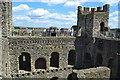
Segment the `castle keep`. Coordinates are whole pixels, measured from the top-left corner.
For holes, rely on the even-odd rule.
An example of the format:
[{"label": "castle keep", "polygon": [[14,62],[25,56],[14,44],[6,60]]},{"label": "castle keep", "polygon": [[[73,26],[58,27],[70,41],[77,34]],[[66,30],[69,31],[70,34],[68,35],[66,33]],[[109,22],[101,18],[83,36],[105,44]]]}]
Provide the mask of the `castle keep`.
[{"label": "castle keep", "polygon": [[120,68],[119,70],[120,64],[120,48],[119,50],[120,44],[120,31],[119,29],[113,30],[109,29],[108,25],[109,13],[109,5],[107,4],[102,7],[92,8],[78,6],[78,13],[77,26],[72,26],[71,30],[64,28],[58,29],[57,27],[43,28],[37,28],[17,27],[13,27],[12,22],[12,2],[2,2],[1,0],[0,5],[0,45],[0,74],[3,79],[6,78],[16,79],[19,78],[48,78],[52,80],[60,79],[64,78],[68,80],[76,80],[79,78],[104,78],[109,80],[109,78],[120,78]]}]

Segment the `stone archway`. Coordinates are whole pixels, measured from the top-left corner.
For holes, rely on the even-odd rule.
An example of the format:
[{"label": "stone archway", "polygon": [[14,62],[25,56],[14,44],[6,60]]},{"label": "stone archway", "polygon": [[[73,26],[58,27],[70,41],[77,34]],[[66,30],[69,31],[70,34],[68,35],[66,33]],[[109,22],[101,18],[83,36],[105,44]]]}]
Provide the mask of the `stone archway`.
[{"label": "stone archway", "polygon": [[77,73],[72,72],[74,73],[69,74],[67,78],[67,80],[79,80],[78,76],[77,78]]},{"label": "stone archway", "polygon": [[75,50],[70,50],[68,56],[68,65],[75,65],[76,54]]},{"label": "stone archway", "polygon": [[56,37],[54,36],[56,36],[56,32],[52,32],[51,35],[52,36]]},{"label": "stone archway", "polygon": [[102,22],[100,24],[100,31],[104,31],[105,24],[106,23]]},{"label": "stone archway", "polygon": [[59,78],[57,77],[53,77],[49,80],[59,80]]},{"label": "stone archway", "polygon": [[55,52],[54,51],[51,55],[50,61],[50,65],[51,67],[55,67],[59,68],[59,53]]},{"label": "stone archway", "polygon": [[103,60],[102,54],[98,53],[96,57],[96,67],[101,66],[102,66]]},{"label": "stone archway", "polygon": [[21,55],[19,57],[19,70],[31,71],[31,58],[29,53],[25,52],[21,53]]},{"label": "stone archway", "polygon": [[111,80],[114,70],[114,62],[113,64],[114,59],[111,57],[108,62],[108,66],[107,67],[111,69],[110,74],[110,80]]},{"label": "stone archway", "polygon": [[35,62],[35,68],[38,69],[46,69],[46,60],[43,58],[38,58]]},{"label": "stone archway", "polygon": [[84,66],[85,68],[89,68],[92,67],[92,59],[90,53],[85,53],[84,56]]},{"label": "stone archway", "polygon": [[113,67],[113,60],[115,59],[111,58],[110,58],[108,62],[108,67],[111,68]]}]

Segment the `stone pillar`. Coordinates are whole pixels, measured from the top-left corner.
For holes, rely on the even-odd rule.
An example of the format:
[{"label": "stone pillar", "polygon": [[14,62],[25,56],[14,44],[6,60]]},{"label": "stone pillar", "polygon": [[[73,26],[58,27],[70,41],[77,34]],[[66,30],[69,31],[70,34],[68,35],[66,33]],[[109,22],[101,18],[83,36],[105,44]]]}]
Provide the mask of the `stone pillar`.
[{"label": "stone pillar", "polygon": [[0,7],[0,76],[2,73],[2,9]]}]

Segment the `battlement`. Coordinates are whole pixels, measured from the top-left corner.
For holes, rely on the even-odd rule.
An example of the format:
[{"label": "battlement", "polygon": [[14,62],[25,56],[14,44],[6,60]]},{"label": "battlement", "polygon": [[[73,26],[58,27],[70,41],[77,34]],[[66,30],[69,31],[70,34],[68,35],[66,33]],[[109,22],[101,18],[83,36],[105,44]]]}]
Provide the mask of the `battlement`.
[{"label": "battlement", "polygon": [[109,10],[109,4],[105,4],[103,7],[99,7],[93,8],[86,7],[78,6],[78,10],[82,13],[86,13],[97,12],[108,12]]}]

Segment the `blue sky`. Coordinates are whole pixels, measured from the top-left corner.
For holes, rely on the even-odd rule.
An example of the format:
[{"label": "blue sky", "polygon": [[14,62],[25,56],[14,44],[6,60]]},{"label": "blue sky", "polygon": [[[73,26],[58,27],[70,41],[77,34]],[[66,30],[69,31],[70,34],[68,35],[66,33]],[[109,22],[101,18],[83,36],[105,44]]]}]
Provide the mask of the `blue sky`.
[{"label": "blue sky", "polygon": [[118,7],[118,0],[111,1],[113,0],[107,1],[99,0],[96,2],[95,2],[88,0],[81,0],[83,1],[76,0],[72,1],[74,0],[38,0],[40,1],[31,0],[24,2],[22,0],[20,1],[13,1],[13,25],[16,26],[33,27],[43,27],[47,28],[52,26],[56,26],[56,27],[60,28],[64,27],[69,28],[73,25],[76,25],[77,23],[77,6],[80,5],[86,7],[97,7],[101,6],[101,8],[104,4],[109,3],[111,5],[110,8],[110,12],[109,27],[114,28],[118,28],[118,12],[119,14]]}]

